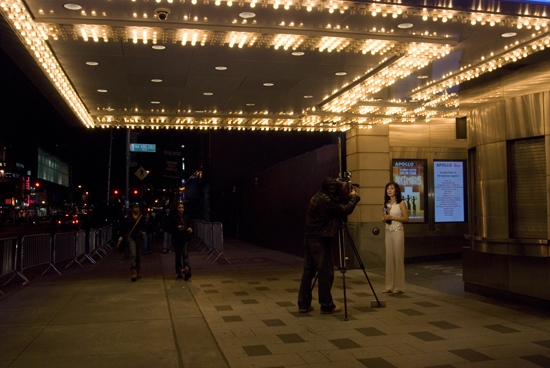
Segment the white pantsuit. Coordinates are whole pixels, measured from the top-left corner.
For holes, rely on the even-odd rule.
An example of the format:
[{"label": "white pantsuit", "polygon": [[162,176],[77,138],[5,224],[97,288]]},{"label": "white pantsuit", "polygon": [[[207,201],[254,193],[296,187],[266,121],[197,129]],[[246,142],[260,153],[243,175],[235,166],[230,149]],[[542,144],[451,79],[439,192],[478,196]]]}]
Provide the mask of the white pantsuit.
[{"label": "white pantsuit", "polygon": [[[403,224],[400,222],[391,220],[391,224],[386,224],[385,238],[386,258],[386,271],[385,275],[386,283],[385,289],[390,290],[403,292],[405,289],[404,251],[404,233]],[[392,217],[400,217],[402,216],[399,204],[395,204],[391,206],[387,205],[389,213]]]}]

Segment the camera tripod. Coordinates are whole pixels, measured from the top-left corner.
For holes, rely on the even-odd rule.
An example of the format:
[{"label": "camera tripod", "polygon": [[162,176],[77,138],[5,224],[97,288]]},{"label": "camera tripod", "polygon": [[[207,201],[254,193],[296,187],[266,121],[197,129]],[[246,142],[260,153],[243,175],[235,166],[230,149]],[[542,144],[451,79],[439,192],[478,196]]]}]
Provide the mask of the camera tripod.
[{"label": "camera tripod", "polygon": [[[351,236],[346,222],[342,221],[340,225],[338,238],[339,258],[339,270],[342,275],[344,302],[344,320],[348,320],[347,306],[346,283],[347,259],[345,249],[345,240],[347,239],[355,256],[359,263],[359,265],[364,274],[379,307],[383,306],[376,294],[364,266],[359,253]],[[312,285],[312,291],[315,286],[318,277],[317,273]]]}]

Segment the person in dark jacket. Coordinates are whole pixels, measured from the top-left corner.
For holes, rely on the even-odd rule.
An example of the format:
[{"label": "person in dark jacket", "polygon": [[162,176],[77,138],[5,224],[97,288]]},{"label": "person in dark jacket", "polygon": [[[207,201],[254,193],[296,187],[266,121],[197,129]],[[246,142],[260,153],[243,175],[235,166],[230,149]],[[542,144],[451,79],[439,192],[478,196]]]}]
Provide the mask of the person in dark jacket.
[{"label": "person in dark jacket", "polygon": [[130,254],[131,270],[131,281],[135,282],[139,276],[140,265],[141,261],[141,254],[143,250],[143,238],[146,233],[146,226],[144,217],[142,216],[140,208],[138,204],[132,204],[130,213],[121,223],[121,234],[116,245],[119,247],[121,242],[125,239],[127,241]]},{"label": "person in dark jacket", "polygon": [[143,239],[144,245],[143,253],[144,255],[148,254],[152,254],[152,250],[153,238],[156,228],[156,224],[154,219],[151,215],[150,213],[146,213],[144,217],[145,217],[145,226],[146,234],[145,234]]},{"label": "person in dark jacket", "polygon": [[331,290],[334,278],[334,266],[332,252],[334,240],[338,238],[338,231],[344,216],[351,214],[360,199],[354,188],[350,191],[350,195],[345,198],[340,197],[342,183],[337,181],[333,178],[328,177],[323,180],[321,189],[311,198],[306,217],[304,243],[305,249],[304,268],[299,291],[298,299],[299,313],[306,313],[313,310],[312,301],[312,283],[316,273],[318,278],[318,298],[322,314],[328,314],[340,311],[340,307],[335,305],[332,298]]},{"label": "person in dark jacket", "polygon": [[172,241],[175,253],[175,265],[177,278],[183,278],[187,281],[191,276],[191,269],[189,265],[188,250],[188,244],[192,230],[190,222],[184,211],[185,207],[183,202],[179,202],[175,213],[170,216],[171,222]]}]

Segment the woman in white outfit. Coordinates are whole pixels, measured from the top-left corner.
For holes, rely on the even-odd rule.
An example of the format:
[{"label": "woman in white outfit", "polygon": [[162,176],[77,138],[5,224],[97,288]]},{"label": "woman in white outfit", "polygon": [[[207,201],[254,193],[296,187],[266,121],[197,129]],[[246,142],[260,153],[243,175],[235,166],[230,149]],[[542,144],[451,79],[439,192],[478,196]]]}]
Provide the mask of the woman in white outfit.
[{"label": "woman in white outfit", "polygon": [[386,184],[384,200],[384,212],[382,220],[386,223],[385,232],[386,262],[386,284],[384,293],[392,293],[396,294],[403,293],[405,288],[404,255],[404,234],[403,223],[408,222],[409,218],[406,205],[402,198],[401,191],[399,185],[394,182]]}]

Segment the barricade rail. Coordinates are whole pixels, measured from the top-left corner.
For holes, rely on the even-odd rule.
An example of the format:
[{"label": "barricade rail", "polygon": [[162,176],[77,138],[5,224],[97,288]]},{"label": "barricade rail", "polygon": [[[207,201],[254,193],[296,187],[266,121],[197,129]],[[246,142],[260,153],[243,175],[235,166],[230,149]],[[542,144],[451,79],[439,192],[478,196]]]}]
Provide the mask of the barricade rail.
[{"label": "barricade rail", "polygon": [[[12,275],[3,285],[7,285],[17,276],[24,280],[24,285],[30,281],[24,274],[26,270],[40,266],[47,266],[42,275],[52,269],[61,276],[61,272],[56,268],[57,263],[69,261],[65,268],[66,269],[76,262],[83,269],[83,261],[88,260],[92,263],[96,263],[94,256],[102,257],[113,249],[112,226],[108,226],[98,229],[92,229],[87,236],[85,231],[80,230],[75,232],[66,233],[26,235],[19,237],[0,238],[0,260],[1,270],[0,277]],[[0,289],[0,295],[4,294]]]},{"label": "barricade rail", "polygon": [[223,255],[223,227],[221,222],[210,222],[199,220],[193,220],[192,225],[195,236],[190,243],[195,246],[200,250],[200,255],[204,254],[204,259],[210,259],[213,255],[215,257],[211,265],[215,263],[220,257],[230,264],[232,263]]}]

